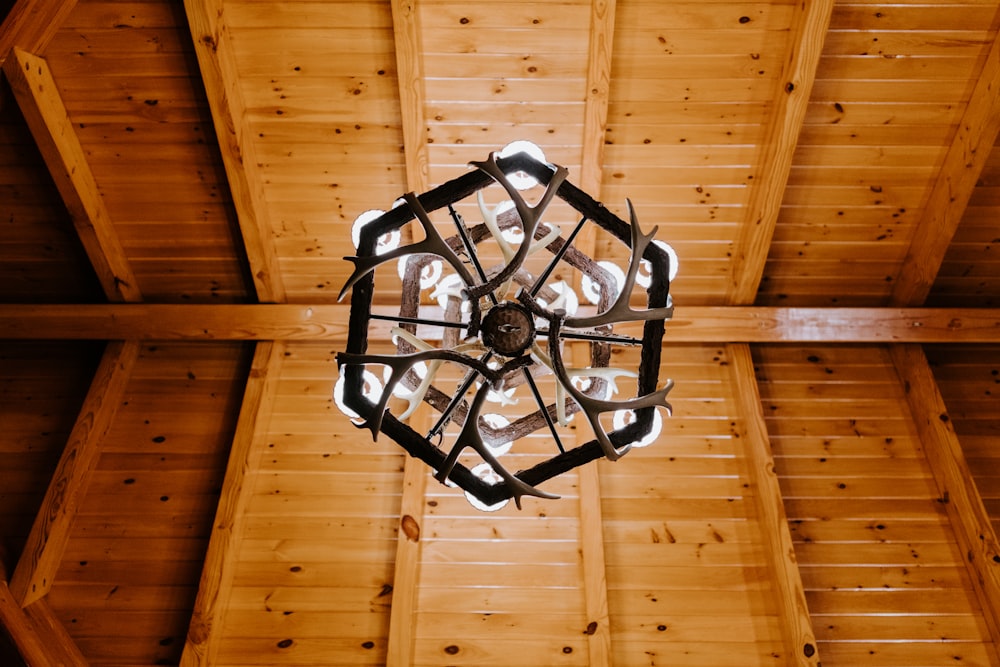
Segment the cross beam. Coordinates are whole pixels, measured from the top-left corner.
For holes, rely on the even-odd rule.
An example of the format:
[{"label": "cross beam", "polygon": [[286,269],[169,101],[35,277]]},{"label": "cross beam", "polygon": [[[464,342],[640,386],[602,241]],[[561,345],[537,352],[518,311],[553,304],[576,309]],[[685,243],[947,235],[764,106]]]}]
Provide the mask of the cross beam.
[{"label": "cross beam", "polygon": [[[239,305],[137,304],[33,305],[9,304],[0,306],[0,339],[85,340],[267,340],[318,341],[345,340],[350,306],[334,304],[243,304]],[[673,319],[666,323],[666,340],[675,343],[936,343],[941,342],[1000,343],[1000,308],[811,308],[731,306],[677,307]],[[387,339],[392,321],[372,321],[369,335]],[[615,333],[641,335],[641,322],[618,325]],[[441,333],[427,327],[421,330],[421,336],[430,339]],[[375,314],[393,315],[391,307],[373,307]]]}]

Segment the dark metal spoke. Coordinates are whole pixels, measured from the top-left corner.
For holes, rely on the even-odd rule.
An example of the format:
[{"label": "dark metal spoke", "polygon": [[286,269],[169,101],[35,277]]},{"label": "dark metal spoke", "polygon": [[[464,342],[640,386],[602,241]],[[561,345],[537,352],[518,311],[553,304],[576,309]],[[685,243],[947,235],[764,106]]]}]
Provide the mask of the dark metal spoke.
[{"label": "dark metal spoke", "polygon": [[[428,440],[442,431],[448,420],[464,399],[464,397],[474,381],[479,378],[481,374],[476,369],[471,369],[463,382],[432,428],[428,433],[426,437]],[[493,351],[487,351],[479,360],[484,363],[488,362],[493,355]]]},{"label": "dark metal spoke", "polygon": [[438,326],[451,328],[468,329],[470,325],[460,322],[454,322],[421,318],[416,318],[394,315],[386,315],[371,313],[369,319],[395,322],[405,324],[425,325],[432,326]]},{"label": "dark metal spoke", "polygon": [[[456,226],[459,235],[467,254],[472,262],[482,283],[487,283],[487,277],[479,259],[474,245],[469,237],[464,221],[451,204],[448,207],[449,212]],[[497,305],[497,299],[491,290],[488,294],[488,296],[493,304]]]},{"label": "dark metal spoke", "polygon": [[527,382],[530,387],[535,400],[539,407],[539,410],[543,416],[555,441],[555,443],[561,453],[566,453],[562,444],[555,425],[549,412],[541,396],[533,377],[528,369],[522,369]]},{"label": "dark metal spoke", "polygon": [[[590,332],[573,332],[560,330],[559,334],[561,338],[568,339],[589,341],[634,346],[641,345],[642,341],[633,337],[613,334],[602,334]],[[536,333],[540,336],[548,336],[548,328],[538,329]]]},{"label": "dark metal spoke", "polygon": [[585,215],[577,224],[561,248],[555,254],[550,262],[536,280],[529,290],[529,294],[534,297],[541,288],[572,243],[588,219]]}]

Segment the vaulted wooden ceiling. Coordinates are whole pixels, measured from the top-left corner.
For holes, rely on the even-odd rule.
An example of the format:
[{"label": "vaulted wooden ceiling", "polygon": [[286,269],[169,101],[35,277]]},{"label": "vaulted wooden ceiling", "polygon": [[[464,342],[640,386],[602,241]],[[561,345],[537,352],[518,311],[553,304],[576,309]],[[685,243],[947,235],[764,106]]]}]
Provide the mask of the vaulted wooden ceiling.
[{"label": "vaulted wooden ceiling", "polygon": [[[17,0],[0,8],[0,424],[0,623],[0,662],[32,665],[721,665],[997,665],[1000,636],[1000,256],[1000,3],[995,0],[591,1],[467,3],[450,0]],[[384,438],[374,444],[335,409],[331,397],[348,309],[335,299],[348,274],[354,216],[452,179],[489,153],[518,138],[533,141],[581,187],[623,217],[626,197],[681,257],[661,369],[677,383],[660,440],[617,461],[589,465],[546,486],[563,497],[483,515]],[[595,258],[625,261],[628,253],[586,233],[576,243]],[[386,287],[374,299],[390,305],[399,293]]]}]

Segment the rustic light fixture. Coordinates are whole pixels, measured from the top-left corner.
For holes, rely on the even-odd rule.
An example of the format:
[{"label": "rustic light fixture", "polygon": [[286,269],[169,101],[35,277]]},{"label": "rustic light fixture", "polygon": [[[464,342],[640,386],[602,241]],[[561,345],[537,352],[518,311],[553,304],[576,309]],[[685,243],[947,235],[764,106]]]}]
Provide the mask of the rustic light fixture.
[{"label": "rustic light fixture", "polygon": [[[664,322],[672,313],[669,285],[677,266],[672,250],[641,231],[629,201],[630,225],[566,180],[567,169],[547,163],[536,148],[529,153],[513,148],[471,164],[475,169],[421,195],[405,194],[391,210],[362,213],[355,225],[357,256],[345,258],[355,266],[339,297],[353,289],[347,349],[336,356],[341,372],[335,391],[336,404],[361,428],[385,434],[436,471],[437,480],[461,487],[475,506],[491,511],[523,496],[558,497],[537,488],[546,480],[602,456],[612,460],[655,439],[661,423],[656,407],[671,409],[665,398],[673,382],[657,387]],[[571,245],[588,220],[599,226],[608,238],[631,249],[627,270],[589,258]],[[551,439],[549,457],[520,472],[512,472],[498,460],[516,444],[538,433]],[[398,313],[375,312],[372,302],[377,276],[402,293]],[[390,320],[395,353],[368,354],[370,323]],[[576,222],[565,239],[557,225],[540,221],[555,198],[567,203]],[[574,414],[582,412],[595,437],[567,451],[562,443]],[[618,345],[642,347],[638,371],[609,367],[612,348]],[[589,364],[572,368],[564,359],[564,341],[584,341],[589,349]],[[433,427],[421,434],[404,422],[422,401],[432,408]],[[634,376],[635,398],[610,401],[621,376]],[[615,324],[643,321],[641,339],[614,332]],[[484,222],[468,227],[458,209],[477,206]],[[582,306],[566,278],[576,276],[591,307]],[[637,308],[632,305],[634,285],[646,286],[646,303]],[[400,246],[403,227],[409,223],[415,241]],[[520,389],[534,411],[514,406]],[[534,204],[529,204],[522,190],[542,189]],[[491,207],[484,193],[508,198]],[[545,400],[542,384],[547,379],[553,399]],[[432,222],[431,214],[440,211],[447,223]],[[394,415],[389,404],[394,396],[401,405]],[[376,270],[395,261],[396,271]],[[487,401],[498,405],[486,412]]]}]

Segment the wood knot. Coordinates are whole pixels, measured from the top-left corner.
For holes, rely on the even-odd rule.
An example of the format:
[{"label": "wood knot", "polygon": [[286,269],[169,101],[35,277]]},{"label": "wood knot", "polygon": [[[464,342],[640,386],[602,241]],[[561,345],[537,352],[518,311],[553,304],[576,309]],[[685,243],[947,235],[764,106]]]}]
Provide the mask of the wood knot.
[{"label": "wood knot", "polygon": [[407,514],[402,517],[401,522],[401,529],[408,540],[414,542],[419,542],[420,536],[420,526],[414,517]]}]

